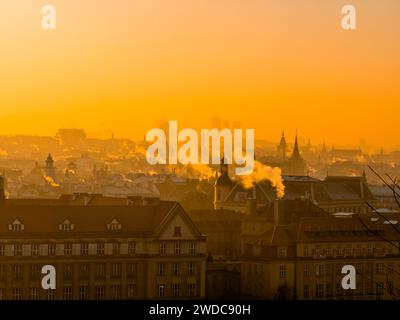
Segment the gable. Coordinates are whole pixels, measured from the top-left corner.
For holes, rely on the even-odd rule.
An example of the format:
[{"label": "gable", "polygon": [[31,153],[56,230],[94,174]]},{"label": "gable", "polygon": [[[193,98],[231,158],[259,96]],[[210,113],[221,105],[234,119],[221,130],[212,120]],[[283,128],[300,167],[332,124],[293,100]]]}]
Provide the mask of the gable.
[{"label": "gable", "polygon": [[163,223],[158,233],[157,238],[160,240],[197,240],[200,234],[196,227],[186,215],[178,206],[168,217]]}]

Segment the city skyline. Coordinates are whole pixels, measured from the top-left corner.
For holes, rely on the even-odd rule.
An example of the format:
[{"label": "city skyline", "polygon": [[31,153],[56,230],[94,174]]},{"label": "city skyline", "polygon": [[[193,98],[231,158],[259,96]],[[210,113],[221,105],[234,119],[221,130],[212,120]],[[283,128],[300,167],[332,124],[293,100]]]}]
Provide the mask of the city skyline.
[{"label": "city skyline", "polygon": [[322,4],[318,1],[251,1],[231,3],[225,0],[190,3],[178,0],[168,2],[126,1],[115,7],[111,1],[53,1],[57,9],[57,30],[46,32],[40,28],[40,0],[29,3],[17,0],[0,3],[0,27],[3,46],[0,81],[1,95],[0,134],[52,135],[60,127],[85,127],[89,133],[114,131],[116,136],[139,139],[160,119],[176,120],[186,127],[199,128],[209,126],[209,119],[217,115],[228,120],[241,120],[247,127],[255,129],[259,139],[275,140],[276,134],[284,128],[296,128],[301,134],[319,144],[358,145],[361,139],[378,148],[390,149],[398,147],[397,137],[399,130],[395,119],[399,117],[400,83],[398,79],[400,47],[397,37],[400,25],[396,17],[400,5],[397,1],[373,2],[353,1],[358,13],[356,30],[346,31],[340,28],[342,0]]}]

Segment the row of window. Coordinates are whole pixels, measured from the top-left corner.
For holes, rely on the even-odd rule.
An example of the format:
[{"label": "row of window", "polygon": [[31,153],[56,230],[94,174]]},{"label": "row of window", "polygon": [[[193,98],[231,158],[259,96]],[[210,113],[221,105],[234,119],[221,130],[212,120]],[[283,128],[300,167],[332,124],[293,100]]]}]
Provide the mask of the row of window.
[{"label": "row of window", "polygon": [[[335,296],[337,297],[353,295],[356,296],[362,296],[364,295],[369,296],[374,295],[378,298],[385,294],[385,290],[390,295],[394,294],[394,284],[392,281],[388,281],[386,287],[383,282],[367,282],[364,291],[361,287],[354,291],[347,292],[343,289],[341,284],[339,283],[336,284],[336,290],[334,294],[332,285],[328,284],[315,284],[315,291],[312,291],[311,285],[304,285],[303,293],[303,297],[307,299],[315,297],[318,298],[331,297]],[[373,285],[375,285],[375,290],[373,289]]]},{"label": "row of window", "polygon": [[[358,274],[363,273],[370,274],[374,273],[378,275],[388,274],[389,275],[395,273],[400,274],[400,263],[397,267],[394,263],[379,263],[368,262],[364,264],[360,263],[355,263],[354,265]],[[311,277],[312,275],[319,276],[328,276],[334,274],[342,276],[342,271],[343,263],[336,264],[303,264],[303,273],[304,277]],[[263,264],[248,264],[246,267],[248,276],[253,276],[262,278],[264,274],[264,269]],[[280,278],[286,278],[287,274],[287,265],[279,265],[279,274]],[[399,270],[397,272],[396,268]]]},{"label": "row of window", "polygon": [[[17,256],[31,256],[48,255],[52,256],[61,254],[66,255],[74,255],[78,254],[83,255],[95,254],[99,255],[110,254],[117,255],[122,254],[121,243],[116,242],[112,243],[104,243],[82,243],[78,244],[74,243],[54,244],[54,243],[43,245],[45,244],[32,244],[28,245],[18,244],[10,245],[0,244],[0,256],[10,255]],[[170,252],[169,243],[163,242],[159,244],[159,255],[165,255]],[[179,255],[183,253],[183,243],[178,241],[174,243],[173,252],[175,255]],[[192,256],[196,255],[196,242],[189,242],[187,248],[187,253]],[[126,253],[130,255],[136,254],[136,242],[129,242]]]},{"label": "row of window", "polygon": [[[183,263],[173,263],[172,266],[172,275],[176,276],[180,276],[185,270],[183,270]],[[197,266],[195,262],[187,262],[186,267],[186,271],[188,275],[193,275],[197,273],[197,269],[196,271]],[[163,263],[159,263],[158,265],[157,274],[159,276],[164,276],[168,275],[167,264]]]},{"label": "row of window", "polygon": [[[171,291],[169,295],[173,297],[178,297],[182,296],[182,287],[184,286],[178,283],[174,283],[171,287]],[[168,296],[167,289],[168,289],[166,284],[159,284],[158,287],[158,297],[161,298],[166,297]],[[191,297],[195,297],[196,295],[196,284],[194,283],[191,283],[187,284],[187,296]]]},{"label": "row of window", "polygon": [[[40,293],[42,290],[44,294],[43,298],[50,300],[55,300],[57,295],[57,291],[51,289],[44,291],[40,288],[33,287],[35,288],[29,288],[28,295],[30,300],[36,300],[40,299]],[[125,298],[122,295],[122,289],[121,285],[110,285],[110,298],[115,299]],[[105,298],[105,291],[106,287],[103,285],[98,285],[93,288],[94,290],[94,297],[97,301]],[[24,299],[24,288],[13,288],[11,291],[11,300],[20,300]],[[83,300],[89,299],[90,290],[89,286],[79,286],[78,299]],[[66,300],[73,300],[73,287],[62,287],[61,299]],[[134,298],[137,296],[137,291],[136,284],[127,284],[126,287],[126,298]],[[6,300],[6,288],[0,288],[0,300]]]},{"label": "row of window", "polygon": [[379,243],[375,244],[370,243],[364,246],[360,244],[356,245],[356,247],[352,247],[351,245],[347,245],[346,247],[342,247],[342,245],[337,245],[335,248],[329,247],[324,248],[320,246],[316,246],[312,248],[305,246],[303,248],[303,257],[312,257],[347,256],[362,256],[378,254],[379,255],[389,254],[393,254],[393,246],[391,245],[387,246],[387,248],[382,244]]},{"label": "row of window", "polygon": [[[8,225],[8,229],[11,231],[20,232],[18,231],[23,231],[25,230],[25,226],[21,219],[17,218],[12,223]],[[58,230],[61,231],[72,231],[75,229],[75,225],[67,218],[62,223],[58,225]],[[106,225],[108,231],[117,231],[122,230],[122,225],[118,220],[114,218],[111,222]]]}]

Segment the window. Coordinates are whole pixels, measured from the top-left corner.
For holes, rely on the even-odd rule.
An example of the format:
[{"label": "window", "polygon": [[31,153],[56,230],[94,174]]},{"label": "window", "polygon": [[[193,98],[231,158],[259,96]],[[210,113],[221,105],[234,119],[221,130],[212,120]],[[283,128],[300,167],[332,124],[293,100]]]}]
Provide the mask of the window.
[{"label": "window", "polygon": [[119,255],[120,253],[120,244],[118,243],[112,243],[112,251],[113,255]]},{"label": "window", "polygon": [[325,268],[325,271],[326,275],[330,276],[331,274],[332,276],[332,264],[327,264]]},{"label": "window", "polygon": [[381,282],[376,282],[376,298],[379,299],[380,299],[383,294],[384,286],[385,285]]},{"label": "window", "polygon": [[160,242],[159,249],[159,254],[161,255],[165,255],[166,253],[166,245],[163,241],[161,244]]},{"label": "window", "polygon": [[303,255],[306,257],[310,256],[309,255],[309,250],[308,246],[304,246],[303,249]]},{"label": "window", "polygon": [[279,247],[278,250],[278,257],[281,258],[286,258],[287,256],[287,251],[286,247]]},{"label": "window", "polygon": [[182,235],[181,231],[181,227],[177,226],[175,226],[174,229],[174,237],[181,237]]},{"label": "window", "polygon": [[194,256],[196,255],[196,243],[194,242],[190,242],[189,245],[189,255]]},{"label": "window", "polygon": [[89,253],[89,245],[86,243],[82,243],[80,247],[81,255],[88,255]]},{"label": "window", "polygon": [[127,266],[127,275],[130,276],[135,276],[137,272],[137,265],[133,263],[129,263]]},{"label": "window", "polygon": [[104,243],[97,243],[97,255],[104,255],[104,247],[105,247]]},{"label": "window", "polygon": [[286,266],[285,265],[281,265],[279,268],[279,272],[280,278],[286,278],[287,273],[286,268]]},{"label": "window", "polygon": [[72,300],[72,287],[64,287],[63,290],[63,299],[66,300]]},{"label": "window", "polygon": [[32,244],[31,247],[31,252],[32,256],[38,256],[39,254],[39,244]]},{"label": "window", "polygon": [[384,272],[384,267],[383,263],[376,263],[376,274],[383,274]]},{"label": "window", "polygon": [[316,272],[316,276],[322,276],[324,275],[324,271],[325,267],[323,264],[318,264],[316,267],[315,274]]},{"label": "window", "polygon": [[304,267],[304,276],[306,277],[310,276],[310,269],[308,264],[305,264]]},{"label": "window", "polygon": [[0,256],[5,256],[5,245],[1,244],[3,245],[0,245]]},{"label": "window", "polygon": [[127,287],[127,296],[128,298],[132,298],[136,296],[136,284],[128,284]]},{"label": "window", "polygon": [[133,255],[136,254],[136,243],[134,242],[130,242],[128,245],[128,253],[129,255]]},{"label": "window", "polygon": [[96,285],[98,286],[95,286],[95,294],[96,300],[100,300],[104,299],[104,286],[100,285]]},{"label": "window", "polygon": [[316,297],[319,298],[325,297],[324,296],[324,285],[322,284],[317,284],[316,287]]},{"label": "window", "polygon": [[79,299],[82,300],[87,300],[88,298],[88,287],[86,286],[81,286],[79,289]]},{"label": "window", "polygon": [[189,262],[188,265],[188,273],[189,275],[193,275],[195,272],[195,263],[193,262]]},{"label": "window", "polygon": [[39,289],[37,288],[30,288],[30,300],[38,300],[39,298]]},{"label": "window", "polygon": [[83,278],[88,278],[89,274],[89,265],[87,264],[84,264],[80,265],[80,277]]},{"label": "window", "polygon": [[54,289],[50,289],[46,290],[46,299],[49,300],[55,300],[55,296],[56,290]]},{"label": "window", "polygon": [[22,244],[15,244],[14,247],[14,256],[22,256]]},{"label": "window", "polygon": [[105,277],[105,264],[97,264],[96,267],[96,277],[101,278]]},{"label": "window", "polygon": [[62,231],[72,231],[74,228],[74,223],[73,225],[69,219],[65,219],[64,222],[59,225],[59,230]]},{"label": "window", "polygon": [[196,285],[192,283],[189,283],[188,286],[188,294],[191,298],[192,297],[196,296]]},{"label": "window", "polygon": [[176,255],[180,255],[181,253],[181,243],[179,242],[175,242],[174,250],[175,254]]},{"label": "window", "polygon": [[16,280],[21,280],[22,278],[22,276],[21,265],[13,265],[13,279]]},{"label": "window", "polygon": [[309,286],[310,285],[304,285],[304,298],[308,298],[310,297]]},{"label": "window", "polygon": [[64,265],[64,279],[71,279],[72,277],[72,265],[68,264],[66,265]]},{"label": "window", "polygon": [[1,266],[0,264],[0,280],[5,280],[7,272],[7,265],[2,264]]},{"label": "window", "polygon": [[161,297],[165,297],[165,284],[159,284],[158,287],[158,295],[161,299]]},{"label": "window", "polygon": [[65,243],[64,246],[64,255],[72,255],[72,244],[70,243]]},{"label": "window", "polygon": [[165,268],[163,263],[159,263],[158,266],[158,276],[164,276],[165,274]]},{"label": "window", "polygon": [[112,264],[111,275],[113,277],[120,277],[121,275],[121,265],[119,264]]},{"label": "window", "polygon": [[31,280],[35,280],[39,279],[40,273],[40,265],[35,264],[30,266],[30,278]]},{"label": "window", "polygon": [[117,299],[120,298],[120,293],[121,289],[120,285],[112,285],[111,288],[112,297],[113,299]]},{"label": "window", "polygon": [[180,264],[178,263],[174,263],[173,266],[173,275],[175,276],[179,276],[180,274]]},{"label": "window", "polygon": [[54,244],[49,244],[48,247],[48,255],[53,256],[55,255],[56,249],[56,245]]},{"label": "window", "polygon": [[172,292],[174,297],[179,297],[180,295],[180,284],[172,284]]},{"label": "window", "polygon": [[24,229],[24,225],[19,219],[15,219],[13,223],[9,225],[9,230],[12,231],[23,231]]},{"label": "window", "polygon": [[12,299],[15,300],[22,300],[23,293],[23,289],[21,288],[13,288],[12,291]]},{"label": "window", "polygon": [[121,230],[122,228],[122,226],[117,219],[113,219],[107,226],[108,230],[113,231]]}]

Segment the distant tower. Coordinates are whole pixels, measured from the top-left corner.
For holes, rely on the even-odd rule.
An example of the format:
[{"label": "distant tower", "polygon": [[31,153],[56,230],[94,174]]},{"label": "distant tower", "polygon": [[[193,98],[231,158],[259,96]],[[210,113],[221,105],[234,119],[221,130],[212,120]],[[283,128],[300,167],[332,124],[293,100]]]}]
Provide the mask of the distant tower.
[{"label": "distant tower", "polygon": [[296,133],[295,140],[293,151],[291,158],[291,160],[302,160],[299,150],[298,143],[297,131]]},{"label": "distant tower", "polygon": [[284,131],[282,131],[282,134],[279,145],[278,144],[277,149],[278,157],[279,157],[283,159],[287,158],[286,157],[287,147],[286,139],[285,138]]},{"label": "distant tower", "polygon": [[307,174],[307,167],[306,163],[303,159],[300,154],[298,143],[298,139],[296,131],[295,141],[291,158],[288,161],[286,170],[285,175],[290,175],[303,176]]},{"label": "distant tower", "polygon": [[56,179],[56,174],[55,170],[54,161],[51,155],[52,154],[49,154],[46,160],[46,165],[45,169],[46,175],[50,177],[55,181]]},{"label": "distant tower", "polygon": [[324,141],[321,153],[325,154],[327,152],[326,147],[326,145]]},{"label": "distant tower", "polygon": [[218,209],[222,208],[222,203],[225,198],[231,189],[233,184],[228,172],[229,170],[228,164],[224,164],[224,158],[222,158],[220,164],[220,172],[219,176],[216,180],[214,188],[214,209]]}]

